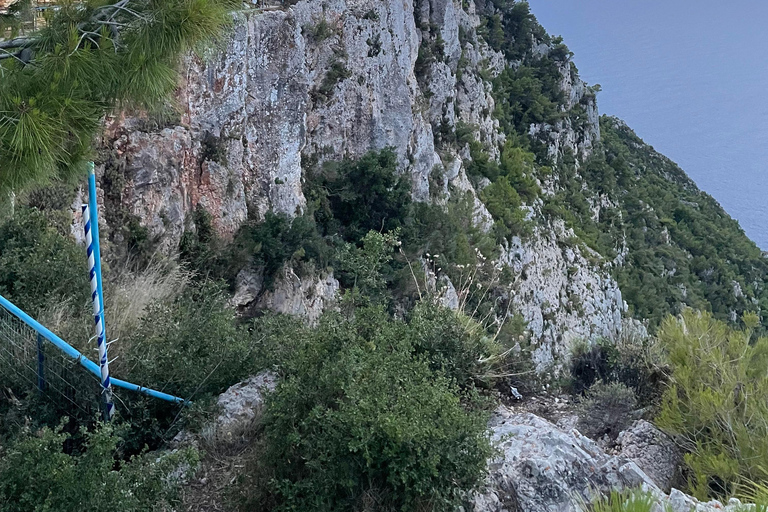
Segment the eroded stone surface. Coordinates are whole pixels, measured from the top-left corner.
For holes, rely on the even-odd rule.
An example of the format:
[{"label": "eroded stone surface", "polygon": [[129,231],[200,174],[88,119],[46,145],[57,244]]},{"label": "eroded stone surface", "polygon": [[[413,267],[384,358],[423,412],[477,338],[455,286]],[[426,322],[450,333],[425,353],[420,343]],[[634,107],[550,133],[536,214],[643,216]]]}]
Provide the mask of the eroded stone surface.
[{"label": "eroded stone surface", "polygon": [[[466,146],[437,154],[435,132],[461,122],[476,128],[474,135],[494,158],[505,138],[493,116],[495,105],[488,80],[509,65],[503,54],[493,51],[476,32],[481,23],[475,0],[380,1],[376,0],[301,0],[289,7],[238,14],[234,29],[224,48],[205,59],[189,56],[176,103],[181,106],[181,118],[161,127],[140,117],[116,118],[109,122],[103,145],[109,155],[100,176],[116,170],[123,181],[101,185],[116,187],[123,208],[137,216],[166,253],[174,253],[185,229],[194,229],[191,213],[200,205],[209,212],[221,236],[230,237],[247,219],[260,220],[268,210],[293,215],[302,212],[306,203],[302,190],[303,162],[357,158],[369,151],[392,147],[402,173],[411,179],[414,200],[444,203],[451,195],[470,195],[475,224],[488,232],[494,222],[463,168],[470,155]],[[596,254],[585,255],[586,248],[564,247],[573,234],[556,225],[539,227],[531,240],[513,240],[501,259],[517,272],[514,304],[531,326],[537,367],[544,370],[566,358],[573,339],[615,335],[624,307],[618,288]],[[566,109],[578,104],[585,107],[588,119],[575,127],[569,118],[552,125],[531,125],[555,160],[569,150],[580,163],[600,137],[596,106],[585,85],[565,62],[560,69]],[[237,305],[256,302],[272,309],[316,317],[327,300],[312,301],[315,288],[323,294],[335,286],[299,283],[288,270],[266,297],[256,278],[238,288]],[[416,63],[422,40],[440,33],[445,55],[422,76],[416,76]],[[437,169],[446,178],[435,191],[429,175]],[[312,29],[322,22],[331,29],[327,37],[318,38]],[[557,183],[541,183],[545,193],[554,193]],[[540,43],[533,54],[545,55],[550,47]],[[530,205],[530,216],[538,215],[541,204]]]},{"label": "eroded stone surface", "polygon": [[630,458],[606,453],[598,444],[582,435],[575,429],[565,430],[531,413],[520,413],[500,406],[490,423],[492,438],[500,450],[500,455],[489,463],[489,475],[486,486],[474,499],[474,512],[584,512],[584,503],[590,503],[597,493],[608,493],[612,490],[637,489],[650,493],[654,501],[653,512],[734,512],[746,510],[737,500],[732,500],[726,505],[716,501],[703,503],[674,488],[668,495],[663,493],[649,476]]}]

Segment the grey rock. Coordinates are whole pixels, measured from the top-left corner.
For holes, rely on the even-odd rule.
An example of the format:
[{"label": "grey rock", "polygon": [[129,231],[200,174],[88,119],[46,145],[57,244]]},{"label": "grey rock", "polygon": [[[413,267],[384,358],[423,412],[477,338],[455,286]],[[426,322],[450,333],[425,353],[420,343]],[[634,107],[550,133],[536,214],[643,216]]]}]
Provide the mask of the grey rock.
[{"label": "grey rock", "polygon": [[260,296],[257,305],[257,309],[270,311],[302,317],[310,324],[317,322],[325,309],[335,303],[340,286],[339,282],[334,278],[333,273],[322,276],[316,276],[300,277],[287,265],[276,281],[273,288]]},{"label": "grey rock", "polygon": [[608,491],[612,489],[644,487],[657,490],[651,479],[633,462],[627,459],[606,454],[595,442],[573,430],[566,432],[549,422],[530,413],[517,413],[501,407],[491,421],[492,438],[501,452],[501,456],[489,463],[490,474],[486,489],[478,495],[475,501],[475,512],[509,512],[514,497],[515,504],[521,512],[575,512],[581,510],[580,503],[591,501],[594,491]]},{"label": "grey rock", "polygon": [[221,412],[216,421],[216,427],[220,430],[231,430],[254,419],[260,411],[264,403],[265,396],[276,388],[276,376],[270,372],[263,372],[230,387],[218,397],[217,404]]},{"label": "grey rock", "polygon": [[617,441],[617,447],[620,455],[633,460],[654,482],[660,488],[666,490],[670,489],[680,477],[679,468],[683,462],[681,452],[672,439],[658,429],[652,424],[644,420],[638,420],[628,429],[619,434]]},{"label": "grey rock", "polygon": [[[563,429],[531,413],[519,413],[500,406],[489,423],[493,441],[500,450],[500,455],[489,462],[489,475],[484,488],[474,496],[472,511],[477,512],[584,512],[584,504],[592,501],[597,493],[604,494],[614,490],[641,490],[650,494],[654,501],[653,512],[738,512],[755,509],[753,505],[743,505],[737,500],[730,500],[726,506],[716,500],[704,503],[673,488],[669,495],[663,493],[650,477],[632,459],[606,453],[598,444],[582,435],[575,429]],[[640,427],[643,432],[648,427]]]}]

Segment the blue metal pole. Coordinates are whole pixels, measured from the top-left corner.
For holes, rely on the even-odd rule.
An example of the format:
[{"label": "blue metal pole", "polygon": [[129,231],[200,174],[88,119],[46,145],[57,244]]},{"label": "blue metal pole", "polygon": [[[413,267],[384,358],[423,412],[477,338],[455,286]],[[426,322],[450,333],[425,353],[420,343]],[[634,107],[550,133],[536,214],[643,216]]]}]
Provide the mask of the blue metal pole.
[{"label": "blue metal pole", "polygon": [[96,184],[95,167],[93,162],[88,163],[89,176],[88,180],[89,186],[89,205],[92,234],[94,241],[94,257],[96,268],[96,274],[98,285],[98,290],[102,305],[104,305],[103,298],[103,290],[99,232],[98,217],[98,210]]},{"label": "blue metal pole", "polygon": [[[18,318],[70,358],[76,361],[89,372],[99,378],[101,377],[100,368],[77,350],[5,298],[0,295],[0,307],[2,307]],[[111,383],[117,387],[141,393],[162,400],[181,404],[188,403],[185,399],[127,382],[120,379],[111,379]]]},{"label": "blue metal pole", "polygon": [[110,421],[114,413],[114,406],[109,371],[104,309],[104,299],[102,282],[98,219],[98,210],[94,164],[89,162],[89,205],[83,205],[83,219],[87,250],[94,316],[97,341],[105,420]]}]

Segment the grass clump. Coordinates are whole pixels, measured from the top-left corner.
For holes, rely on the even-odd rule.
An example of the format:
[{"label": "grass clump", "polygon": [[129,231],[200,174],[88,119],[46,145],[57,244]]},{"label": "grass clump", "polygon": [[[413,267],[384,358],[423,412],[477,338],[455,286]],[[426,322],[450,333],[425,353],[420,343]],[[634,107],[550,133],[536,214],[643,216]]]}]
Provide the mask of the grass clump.
[{"label": "grass clump", "polygon": [[636,490],[624,491],[618,491],[614,490],[608,495],[599,497],[586,507],[589,512],[652,512],[656,501],[652,494]]}]

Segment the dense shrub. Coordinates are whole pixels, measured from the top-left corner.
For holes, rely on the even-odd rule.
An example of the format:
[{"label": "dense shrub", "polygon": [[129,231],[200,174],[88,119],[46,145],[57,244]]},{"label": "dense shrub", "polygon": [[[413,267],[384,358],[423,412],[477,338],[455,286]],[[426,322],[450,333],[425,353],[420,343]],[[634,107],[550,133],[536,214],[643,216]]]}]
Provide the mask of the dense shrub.
[{"label": "dense shrub", "polygon": [[587,392],[585,399],[579,404],[579,430],[584,434],[594,439],[599,439],[605,436],[615,440],[618,435],[629,426],[633,418],[631,414],[635,411],[637,404],[635,394],[631,389],[620,383],[607,384],[600,382],[592,386]]},{"label": "dense shrub", "polygon": [[65,302],[78,306],[87,303],[89,296],[89,289],[85,250],[77,245],[70,237],[54,229],[49,223],[45,215],[34,209],[22,209],[17,210],[15,216],[0,224],[0,293],[30,314],[35,315],[48,306]]},{"label": "dense shrub", "polygon": [[573,347],[569,363],[569,378],[566,386],[573,394],[582,394],[598,382],[622,384],[632,390],[641,405],[658,405],[666,378],[666,360],[658,340],[653,337],[645,337],[635,334],[629,326],[625,326],[621,335],[614,341],[602,338],[593,343],[581,342]]},{"label": "dense shrub", "polygon": [[712,495],[727,496],[733,492],[735,485],[746,479],[759,482],[768,481],[768,469],[765,465],[768,453],[768,338],[753,339],[753,328],[757,323],[756,314],[746,317],[747,330],[736,330],[713,318],[711,314],[686,311],[678,318],[670,318],[663,323],[658,336],[669,351],[672,372],[669,386],[664,395],[662,409],[656,420],[658,425],[672,434],[686,452],[685,461],[689,469],[689,483],[691,491],[701,498]]},{"label": "dense shrub", "polygon": [[395,153],[390,149],[379,152],[370,152],[357,161],[347,160],[325,164],[322,169],[311,171],[305,186],[305,192],[314,209],[315,217],[323,235],[340,234],[346,241],[357,242],[371,230],[379,232],[391,231],[403,226],[404,221],[410,217],[411,209],[410,183],[407,177],[397,176],[397,159]]},{"label": "dense shrub", "polygon": [[237,232],[233,243],[226,243],[215,233],[209,213],[199,205],[193,214],[195,229],[185,231],[180,243],[180,258],[199,274],[202,278],[222,279],[232,284],[238,272],[246,267],[253,266],[263,270],[263,284],[266,289],[270,289],[279,273],[287,262],[312,262],[321,269],[328,265],[331,248],[321,239],[312,216],[308,214],[298,216],[293,219],[284,214],[277,214],[269,210],[262,221],[245,223]]},{"label": "dense shrub", "polygon": [[[133,512],[146,512],[167,510],[175,503],[179,480],[195,467],[198,459],[195,450],[187,449],[167,454],[153,454],[118,463],[115,458],[120,439],[110,427],[102,426],[89,433],[81,433],[82,438],[77,439],[60,431],[45,428],[34,434],[27,433],[5,448],[0,459],[0,512],[99,512],[110,509]],[[78,449],[72,453],[74,444]]]},{"label": "dense shrub", "polygon": [[186,398],[207,393],[218,393],[247,375],[249,369],[250,344],[248,335],[237,325],[234,313],[220,284],[212,282],[204,282],[193,286],[188,286],[183,294],[170,303],[158,302],[149,306],[137,329],[129,339],[120,341],[129,346],[122,348],[125,358],[118,367],[129,380]]},{"label": "dense shrub", "polygon": [[320,238],[313,218],[309,215],[301,215],[292,219],[283,214],[276,214],[269,211],[262,222],[248,224],[241,228],[236,238],[235,254],[239,254],[240,265],[246,261],[264,269],[264,286],[270,288],[281,269],[290,261],[313,261],[320,268],[324,268],[328,263],[329,249],[325,242]]},{"label": "dense shrub", "polygon": [[[408,323],[392,319],[381,307],[359,309],[351,316],[327,312],[316,331],[302,326],[283,332],[284,340],[271,337],[270,342],[282,348],[273,352],[285,358],[276,365],[281,376],[277,391],[268,400],[264,421],[265,445],[242,483],[246,507],[259,505],[272,510],[333,511],[372,510],[453,510],[467,497],[466,493],[481,482],[490,447],[485,430],[486,415],[469,387],[462,393],[455,382],[464,372],[444,363],[454,354],[465,354],[474,362],[481,357],[473,342],[462,348],[467,333],[462,333],[454,313],[434,314],[425,307],[416,311]],[[447,348],[435,345],[433,327],[441,320],[457,329],[443,328],[443,335],[460,339],[447,339]]]},{"label": "dense shrub", "polygon": [[568,385],[572,393],[581,394],[599,381],[609,382],[613,380],[613,366],[612,362],[615,358],[616,349],[614,345],[605,339],[599,339],[596,343],[580,342],[573,346],[569,364],[570,381]]}]

